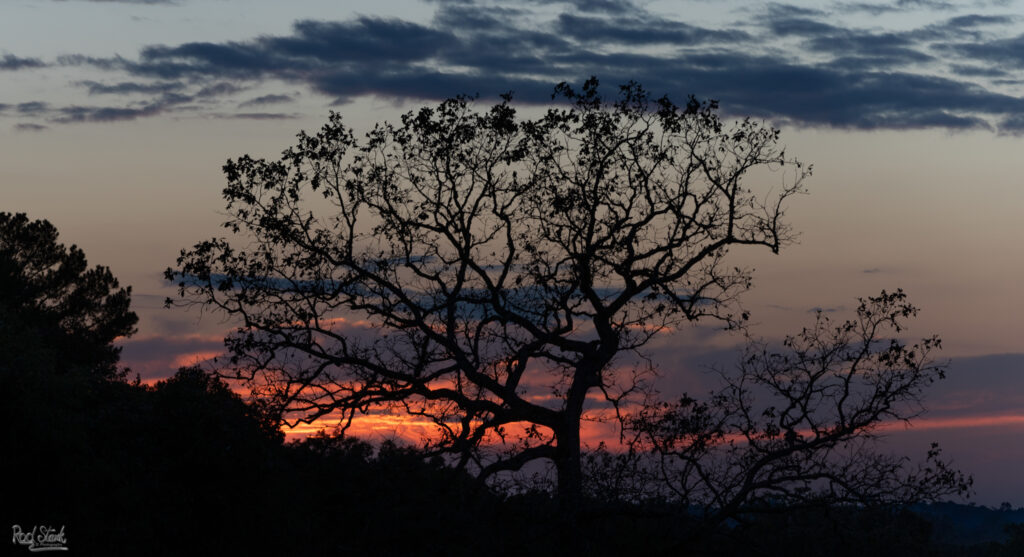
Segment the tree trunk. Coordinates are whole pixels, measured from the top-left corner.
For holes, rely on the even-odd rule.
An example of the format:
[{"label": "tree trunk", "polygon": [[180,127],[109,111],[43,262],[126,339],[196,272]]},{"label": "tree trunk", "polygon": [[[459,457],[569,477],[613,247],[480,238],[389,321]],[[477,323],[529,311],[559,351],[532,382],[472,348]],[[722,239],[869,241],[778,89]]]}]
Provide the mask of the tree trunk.
[{"label": "tree trunk", "polygon": [[615,350],[610,350],[597,354],[601,358],[589,356],[577,365],[575,376],[566,396],[566,405],[561,415],[561,425],[555,432],[557,442],[555,463],[557,472],[558,487],[557,492],[563,511],[576,515],[582,502],[582,486],[580,425],[587,393],[591,388],[599,384],[598,378],[600,371],[610,360]]},{"label": "tree trunk", "polygon": [[575,376],[566,396],[566,405],[563,411],[560,427],[555,431],[557,442],[555,463],[557,472],[559,506],[563,517],[563,538],[566,551],[570,554],[581,554],[584,544],[579,525],[579,517],[583,506],[581,458],[581,445],[580,426],[587,392],[598,383],[599,371],[608,363],[614,353],[614,349],[603,354],[599,353],[600,358],[588,357],[577,365]]},{"label": "tree trunk", "polygon": [[582,480],[579,421],[579,414],[567,413],[563,426],[556,432],[557,442],[555,461],[557,476],[557,495],[561,518],[559,525],[560,532],[559,536],[563,554],[572,555],[581,554],[582,540],[579,518],[582,501]]},{"label": "tree trunk", "polygon": [[579,416],[571,417],[567,415],[566,424],[557,433],[557,444],[555,462],[557,474],[557,493],[560,507],[567,512],[574,513],[578,510],[582,496],[582,483],[580,437],[579,427],[580,423]]}]

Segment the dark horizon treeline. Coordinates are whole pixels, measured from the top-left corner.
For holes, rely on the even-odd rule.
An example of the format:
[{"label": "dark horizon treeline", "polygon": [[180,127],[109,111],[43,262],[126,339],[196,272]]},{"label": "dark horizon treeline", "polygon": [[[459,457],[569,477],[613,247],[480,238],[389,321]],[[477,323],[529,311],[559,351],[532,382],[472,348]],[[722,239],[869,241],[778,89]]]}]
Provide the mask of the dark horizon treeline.
[{"label": "dark horizon treeline", "polygon": [[1024,524],[1009,525],[1001,542],[991,528],[976,528],[969,538],[949,535],[980,509],[1005,523],[1024,522],[1023,511],[933,505],[918,509],[833,507],[788,509],[704,531],[687,507],[658,500],[629,503],[606,498],[584,500],[578,520],[563,517],[554,495],[541,489],[514,493],[481,485],[474,478],[412,448],[386,443],[375,447],[357,439],[320,435],[291,443],[259,407],[247,403],[220,380],[197,368],[184,368],[170,378],[151,386],[129,381],[113,339],[133,333],[137,317],[130,310],[130,288],[121,288],[106,267],[88,268],[81,250],[56,243],[56,229],[48,223],[0,212],[0,411],[6,442],[0,464],[0,498],[4,528],[63,527],[68,550],[85,555],[177,555],[201,553],[236,555],[591,555],[761,555],[812,556],[909,555],[1001,557],[1024,554]]},{"label": "dark horizon treeline", "polygon": [[[152,386],[74,374],[57,375],[3,368],[0,390],[9,443],[1,470],[4,480],[0,492],[6,525],[65,527],[69,550],[84,554],[178,555],[196,553],[279,555],[564,555],[565,523],[552,496],[542,490],[513,496],[479,486],[471,477],[422,456],[416,449],[388,444],[376,447],[355,439],[321,435],[286,444],[283,436],[223,383],[192,367]],[[592,502],[576,527],[586,555],[639,554],[837,556],[854,555],[1018,556],[1024,548],[1024,525],[1011,526],[1003,542],[983,541],[992,529],[959,539],[950,534],[971,517],[1020,519],[1020,512],[962,505],[931,505],[918,510],[833,508],[786,510],[712,532],[695,532],[686,510],[654,501],[640,504]]]}]

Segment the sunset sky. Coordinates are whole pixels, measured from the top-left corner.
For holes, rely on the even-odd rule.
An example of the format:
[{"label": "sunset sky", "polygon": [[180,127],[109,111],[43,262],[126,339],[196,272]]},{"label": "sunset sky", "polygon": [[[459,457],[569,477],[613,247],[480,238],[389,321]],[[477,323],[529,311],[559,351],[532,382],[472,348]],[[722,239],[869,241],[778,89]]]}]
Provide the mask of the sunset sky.
[{"label": "sunset sky", "polygon": [[[221,351],[223,334],[232,325],[216,315],[161,308],[169,289],[161,277],[181,249],[222,232],[221,165],[240,154],[274,157],[291,144],[298,130],[319,128],[332,108],[357,130],[458,93],[479,94],[483,106],[509,90],[527,111],[548,101],[554,84],[596,76],[608,87],[634,79],[658,95],[719,99],[724,116],[762,118],[781,128],[788,154],[815,166],[807,195],[793,199],[787,215],[801,240],[778,255],[737,249],[735,263],[755,267],[754,288],[743,298],[759,333],[775,339],[812,322],[817,307],[840,319],[856,308],[856,298],[902,287],[922,310],[909,334],[942,336],[951,372],[926,401],[929,411],[913,429],[888,429],[888,446],[907,455],[922,456],[933,439],[974,479],[980,504],[1024,506],[1024,407],[1024,292],[1024,1],[803,2],[594,0],[503,2],[476,0],[375,2],[322,0],[4,0],[0,10],[0,209],[52,221],[65,243],[83,247],[91,263],[109,266],[122,283],[132,285],[140,332],[124,343],[124,361],[148,380],[169,376],[178,366],[203,361]],[[703,365],[730,361],[737,340],[697,328],[661,335],[650,351],[660,363],[663,393],[700,392],[712,385]]]}]

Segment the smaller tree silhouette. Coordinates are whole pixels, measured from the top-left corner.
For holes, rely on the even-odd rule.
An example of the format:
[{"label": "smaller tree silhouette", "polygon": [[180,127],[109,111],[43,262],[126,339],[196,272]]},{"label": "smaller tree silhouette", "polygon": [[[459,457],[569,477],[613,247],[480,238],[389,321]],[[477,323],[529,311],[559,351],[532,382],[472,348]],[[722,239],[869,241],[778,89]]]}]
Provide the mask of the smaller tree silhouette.
[{"label": "smaller tree silhouette", "polygon": [[702,531],[753,512],[826,504],[881,505],[929,501],[951,494],[967,494],[973,481],[941,459],[939,448],[933,443],[924,464],[879,452],[874,445],[886,423],[907,423],[924,411],[920,398],[925,388],[944,375],[944,365],[931,359],[932,352],[940,347],[940,339],[933,336],[908,345],[896,337],[905,330],[905,320],[918,312],[901,290],[861,300],[855,318],[837,324],[819,310],[815,324],[785,339],[781,351],[753,338],[735,371],[721,371],[725,385],[703,402],[688,396],[673,404],[651,405],[632,418],[631,426],[638,447],[652,452],[659,460],[656,474],[686,507],[702,509]]},{"label": "smaller tree silhouette", "polygon": [[121,348],[112,344],[116,338],[133,334],[138,318],[130,309],[130,287],[121,288],[107,267],[99,266],[89,268],[83,251],[74,245],[68,248],[57,242],[58,230],[46,220],[29,220],[25,214],[0,213],[0,344],[4,357],[0,365],[14,372],[47,369],[59,372],[81,369],[104,378],[121,378],[117,365]]}]

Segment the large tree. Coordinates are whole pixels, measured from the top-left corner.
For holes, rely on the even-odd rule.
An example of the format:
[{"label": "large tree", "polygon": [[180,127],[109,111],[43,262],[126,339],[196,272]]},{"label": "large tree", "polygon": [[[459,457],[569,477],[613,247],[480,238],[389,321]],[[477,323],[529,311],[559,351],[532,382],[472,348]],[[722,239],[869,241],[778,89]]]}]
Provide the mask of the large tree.
[{"label": "large tree", "polygon": [[[616,409],[643,385],[642,347],[656,334],[686,321],[715,318],[727,326],[746,318],[734,301],[751,284],[751,270],[726,263],[728,249],[742,244],[777,251],[793,238],[783,218],[785,200],[798,193],[810,169],[783,154],[777,129],[747,119],[726,127],[716,114],[716,103],[690,100],[683,107],[651,96],[635,83],[623,86],[613,103],[602,97],[593,78],[578,91],[563,83],[555,89],[562,102],[535,119],[520,119],[509,98],[481,113],[463,96],[404,115],[400,124],[380,124],[359,140],[336,113],[316,135],[301,134],[277,162],[244,156],[225,165],[229,238],[212,239],[185,250],[167,276],[179,284],[182,302],[215,307],[242,320],[227,342],[233,357],[220,373],[245,382],[286,420],[314,420],[331,414],[350,421],[356,412],[396,411],[430,419],[438,426],[429,447],[458,454],[460,465],[475,466],[482,478],[541,458],[555,462],[560,496],[571,505],[580,495],[580,425],[595,406],[594,394]],[[368,322],[369,330],[345,326],[357,318]]]},{"label": "large tree", "polygon": [[0,367],[16,372],[44,369],[61,373],[77,370],[108,379],[122,377],[123,371],[116,368],[121,348],[113,344],[116,338],[134,333],[137,316],[130,309],[130,287],[121,287],[108,268],[103,266],[89,267],[82,250],[73,245],[69,248],[58,242],[58,230],[46,220],[31,220],[24,214],[0,213],[0,349],[4,353]]}]

